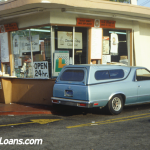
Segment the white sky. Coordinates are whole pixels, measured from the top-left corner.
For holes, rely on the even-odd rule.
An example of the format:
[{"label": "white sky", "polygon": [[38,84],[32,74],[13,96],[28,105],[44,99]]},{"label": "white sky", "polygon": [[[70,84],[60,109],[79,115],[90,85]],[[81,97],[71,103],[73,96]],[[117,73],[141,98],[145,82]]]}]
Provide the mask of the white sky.
[{"label": "white sky", "polygon": [[138,0],[137,3],[137,5],[148,7],[150,7],[150,0]]}]

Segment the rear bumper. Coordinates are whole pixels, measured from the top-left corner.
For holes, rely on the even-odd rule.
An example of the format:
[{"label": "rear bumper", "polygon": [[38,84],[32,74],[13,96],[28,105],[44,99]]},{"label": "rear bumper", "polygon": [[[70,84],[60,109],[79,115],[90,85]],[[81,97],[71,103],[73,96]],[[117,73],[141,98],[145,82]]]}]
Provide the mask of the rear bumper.
[{"label": "rear bumper", "polygon": [[73,106],[81,107],[88,108],[92,108],[93,106],[93,102],[89,102],[89,101],[82,100],[68,99],[55,97],[51,97],[52,103],[55,104],[59,104]]}]

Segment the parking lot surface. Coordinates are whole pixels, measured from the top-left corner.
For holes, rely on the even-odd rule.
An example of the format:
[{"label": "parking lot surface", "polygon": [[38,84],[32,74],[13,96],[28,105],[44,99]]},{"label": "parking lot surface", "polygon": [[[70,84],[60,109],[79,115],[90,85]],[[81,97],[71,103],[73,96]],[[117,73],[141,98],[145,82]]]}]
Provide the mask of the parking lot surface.
[{"label": "parking lot surface", "polygon": [[[150,104],[141,105],[131,106],[125,107],[122,113],[118,115],[113,116],[108,114],[104,111],[96,109],[88,109],[88,110],[80,108],[60,106],[56,106],[58,110],[59,110],[57,114],[37,115],[15,116],[16,115],[0,116],[0,148],[13,150],[20,149],[40,149],[55,150],[59,149],[64,150],[84,150],[82,149],[91,150],[98,150],[100,149],[105,150],[109,149],[116,150],[114,149],[133,150],[149,150],[150,148]],[[35,139],[42,139],[43,143],[39,145],[35,144],[6,144],[9,139],[21,139],[24,141],[28,139],[32,140]],[[61,107],[61,109],[58,108]]]}]

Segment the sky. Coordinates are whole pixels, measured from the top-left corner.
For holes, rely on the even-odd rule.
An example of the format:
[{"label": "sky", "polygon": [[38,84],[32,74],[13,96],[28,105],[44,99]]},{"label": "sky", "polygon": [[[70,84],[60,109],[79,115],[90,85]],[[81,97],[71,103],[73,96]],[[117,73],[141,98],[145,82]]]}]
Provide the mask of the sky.
[{"label": "sky", "polygon": [[137,5],[148,7],[150,7],[150,0],[138,0],[137,3]]}]

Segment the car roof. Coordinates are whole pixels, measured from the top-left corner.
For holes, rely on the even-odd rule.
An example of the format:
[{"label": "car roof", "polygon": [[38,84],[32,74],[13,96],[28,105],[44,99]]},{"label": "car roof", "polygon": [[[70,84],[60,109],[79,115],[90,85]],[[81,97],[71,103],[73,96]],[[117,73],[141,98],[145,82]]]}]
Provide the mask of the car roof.
[{"label": "car roof", "polygon": [[107,69],[107,68],[110,69],[123,69],[127,68],[136,69],[147,69],[145,67],[135,66],[129,66],[115,65],[109,65],[95,64],[80,64],[76,65],[69,65],[64,67],[70,67],[68,68],[73,67],[73,68],[78,67],[85,67],[92,68],[99,67],[97,68],[101,67]]}]

